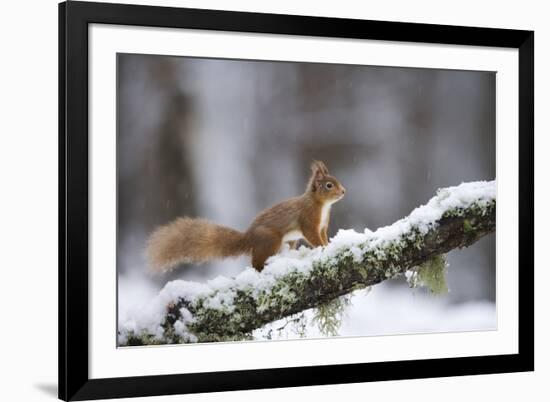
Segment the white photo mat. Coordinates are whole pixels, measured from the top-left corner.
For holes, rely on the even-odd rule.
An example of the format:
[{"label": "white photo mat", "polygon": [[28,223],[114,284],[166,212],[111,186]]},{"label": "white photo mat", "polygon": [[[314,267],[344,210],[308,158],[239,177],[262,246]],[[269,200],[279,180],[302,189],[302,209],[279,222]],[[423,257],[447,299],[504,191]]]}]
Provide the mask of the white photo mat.
[{"label": "white photo mat", "polygon": [[[518,53],[516,49],[292,36],[90,24],[89,29],[89,172],[90,178],[89,201],[90,252],[89,269],[89,337],[90,378],[102,378],[320,365],[505,354],[518,353]],[[273,341],[239,342],[116,348],[116,341],[116,101],[116,53],[128,53],[242,59],[317,62],[349,64],[495,71],[497,94],[497,276],[496,280],[497,330],[489,331],[423,334]]]}]

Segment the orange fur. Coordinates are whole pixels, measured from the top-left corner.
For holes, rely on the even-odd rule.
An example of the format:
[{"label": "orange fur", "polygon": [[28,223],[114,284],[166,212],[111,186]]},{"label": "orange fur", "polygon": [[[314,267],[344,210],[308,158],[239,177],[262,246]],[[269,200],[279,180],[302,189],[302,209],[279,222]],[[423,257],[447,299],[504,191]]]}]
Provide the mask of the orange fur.
[{"label": "orange fur", "polygon": [[147,251],[152,271],[161,271],[168,270],[180,263],[200,263],[216,258],[221,258],[241,255],[249,251],[243,241],[243,234],[235,230],[215,224],[203,219],[184,218],[178,218],[174,221],[157,229],[149,238]]},{"label": "orange fur", "polygon": [[[280,250],[286,235],[300,233],[309,244],[314,247],[328,245],[327,231],[330,213],[330,205],[343,197],[345,189],[336,178],[330,175],[325,164],[319,161],[314,161],[311,166],[312,173],[305,191],[301,196],[288,199],[261,212],[254,220],[247,231],[243,233],[223,226],[217,225],[203,219],[179,218],[153,232],[149,239],[147,249],[150,264],[152,271],[162,271],[170,269],[180,263],[189,262],[199,263],[214,259],[248,254],[252,254],[252,264],[258,271],[262,270],[266,260]],[[293,236],[288,242],[293,246],[297,243]],[[323,222],[323,206],[327,215]]]}]

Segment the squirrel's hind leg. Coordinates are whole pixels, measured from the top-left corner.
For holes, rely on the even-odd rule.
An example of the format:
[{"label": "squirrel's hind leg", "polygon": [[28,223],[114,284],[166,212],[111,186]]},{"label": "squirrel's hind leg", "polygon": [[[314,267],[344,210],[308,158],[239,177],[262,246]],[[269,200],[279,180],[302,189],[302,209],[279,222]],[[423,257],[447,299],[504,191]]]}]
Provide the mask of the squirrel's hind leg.
[{"label": "squirrel's hind leg", "polygon": [[259,273],[264,267],[265,261],[270,257],[278,252],[281,247],[282,241],[282,237],[268,230],[255,230],[255,243],[252,248],[252,265]]}]

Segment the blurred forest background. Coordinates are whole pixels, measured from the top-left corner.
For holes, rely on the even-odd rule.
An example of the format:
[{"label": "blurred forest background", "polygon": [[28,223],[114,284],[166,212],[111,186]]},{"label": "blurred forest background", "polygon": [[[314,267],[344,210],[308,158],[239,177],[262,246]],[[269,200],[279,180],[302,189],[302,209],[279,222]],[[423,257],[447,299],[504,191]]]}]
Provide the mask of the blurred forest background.
[{"label": "blurred forest background", "polygon": [[[148,235],[156,227],[182,215],[202,217],[244,231],[259,211],[286,198],[303,193],[309,173],[311,159],[322,159],[347,189],[346,197],[332,207],[330,236],[340,228],[361,231],[389,225],[432,197],[438,188],[470,181],[495,179],[495,73],[484,72],[345,65],[234,60],[119,54],[117,91],[118,241],[119,317],[155,295],[167,281],[174,279],[205,281],[219,275],[236,276],[249,262],[247,257],[179,269],[169,274],[154,276],[147,273],[144,246]],[[435,298],[415,290],[413,297],[403,278],[375,287],[377,294],[356,296],[351,316],[371,317],[363,327],[356,325],[345,334],[369,334],[450,329],[480,329],[496,327],[495,298],[495,236],[491,234],[469,248],[448,253],[450,294]],[[433,312],[413,323],[405,306],[415,304]],[[375,323],[384,310],[383,324]]]}]

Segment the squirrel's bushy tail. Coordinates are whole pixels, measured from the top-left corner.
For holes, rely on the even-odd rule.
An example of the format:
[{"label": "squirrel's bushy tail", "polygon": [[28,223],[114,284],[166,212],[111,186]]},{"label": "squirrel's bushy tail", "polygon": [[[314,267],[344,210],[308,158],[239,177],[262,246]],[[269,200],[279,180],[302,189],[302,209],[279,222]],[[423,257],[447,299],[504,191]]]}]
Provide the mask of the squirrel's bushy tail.
[{"label": "squirrel's bushy tail", "polygon": [[149,238],[147,246],[147,253],[151,271],[160,272],[169,270],[180,263],[199,263],[218,258],[236,256],[248,253],[249,249],[245,243],[245,235],[238,231],[212,223],[203,219],[179,218],[174,221],[157,229]]}]

